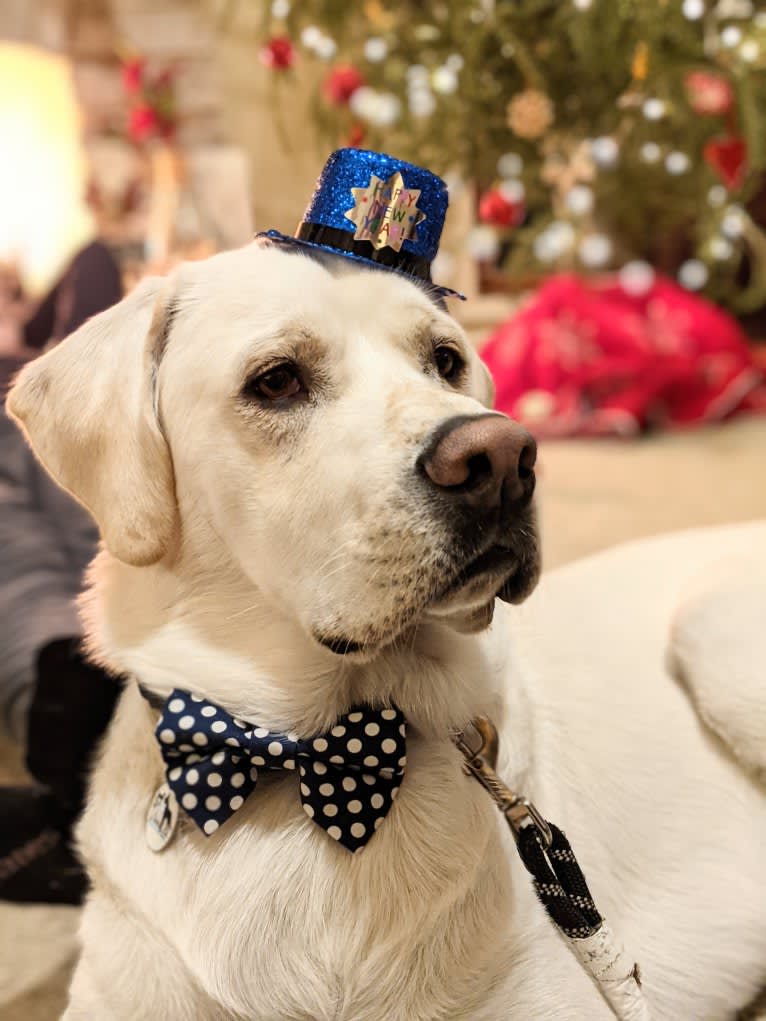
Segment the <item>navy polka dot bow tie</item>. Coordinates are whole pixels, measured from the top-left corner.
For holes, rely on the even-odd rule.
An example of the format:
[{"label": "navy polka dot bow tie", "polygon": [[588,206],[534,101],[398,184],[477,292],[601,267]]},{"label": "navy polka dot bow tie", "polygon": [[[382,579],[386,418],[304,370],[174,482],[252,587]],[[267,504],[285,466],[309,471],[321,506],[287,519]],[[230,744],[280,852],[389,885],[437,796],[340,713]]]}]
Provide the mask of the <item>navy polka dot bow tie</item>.
[{"label": "navy polka dot bow tie", "polygon": [[385,818],[399,789],[406,762],[406,720],[399,709],[359,707],[342,716],[327,734],[299,740],[296,735],[275,733],[235,718],[214,704],[176,688],[166,700],[155,731],[167,769],[167,781],[180,805],[207,836],[215,832],[243,803],[255,788],[260,770],[297,770],[304,813],[352,853],[363,848]]}]

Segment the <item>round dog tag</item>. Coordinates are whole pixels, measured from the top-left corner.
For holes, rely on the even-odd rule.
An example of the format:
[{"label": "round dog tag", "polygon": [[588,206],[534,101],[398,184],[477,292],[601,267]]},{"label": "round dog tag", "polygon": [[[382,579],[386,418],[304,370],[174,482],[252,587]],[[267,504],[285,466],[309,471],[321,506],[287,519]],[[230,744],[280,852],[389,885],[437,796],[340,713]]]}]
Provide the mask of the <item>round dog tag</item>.
[{"label": "round dog tag", "polygon": [[172,839],[177,826],[179,810],[175,796],[167,783],[163,783],[154,794],[147,814],[145,830],[147,846],[154,852],[159,852],[165,849]]}]

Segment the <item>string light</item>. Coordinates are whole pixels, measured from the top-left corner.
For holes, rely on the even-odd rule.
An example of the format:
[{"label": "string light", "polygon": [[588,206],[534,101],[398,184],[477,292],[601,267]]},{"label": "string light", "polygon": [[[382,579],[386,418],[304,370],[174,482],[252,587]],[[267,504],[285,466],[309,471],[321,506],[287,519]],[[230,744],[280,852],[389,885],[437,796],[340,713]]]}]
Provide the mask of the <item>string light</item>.
[{"label": "string light", "polygon": [[619,146],[615,139],[609,136],[602,136],[593,140],[591,144],[591,151],[594,161],[603,168],[610,168],[615,166],[619,157]]},{"label": "string light", "polygon": [[592,189],[585,185],[574,185],[567,194],[565,200],[568,209],[576,216],[584,216],[591,212],[594,204],[594,197]]},{"label": "string light", "polygon": [[680,267],[678,273],[678,278],[683,287],[692,290],[698,290],[705,286],[709,278],[709,273],[707,267],[701,260],[695,259],[691,259],[684,262]]},{"label": "string light", "polygon": [[571,224],[566,221],[555,221],[537,235],[533,243],[533,251],[536,258],[542,262],[553,262],[562,257],[575,243],[575,231]]},{"label": "string light", "polygon": [[645,163],[652,164],[659,162],[662,154],[661,146],[654,142],[647,142],[642,145],[640,151],[640,156]]},{"label": "string light", "polygon": [[628,294],[635,297],[640,297],[647,293],[653,285],[655,280],[655,272],[653,268],[648,262],[641,260],[634,260],[625,264],[619,271],[618,278],[622,289]]},{"label": "string light", "polygon": [[713,258],[719,261],[725,261],[732,257],[733,251],[733,245],[725,238],[719,237],[715,237],[710,240],[709,247],[710,253]]},{"label": "string light", "polygon": [[516,153],[510,152],[502,155],[497,162],[497,171],[500,176],[504,178],[510,178],[520,176],[523,170],[523,159]]},{"label": "string light", "polygon": [[705,12],[705,7],[704,0],[684,0],[682,7],[682,12],[685,18],[689,20],[698,20],[704,16]]},{"label": "string light", "polygon": [[685,153],[678,151],[673,151],[666,156],[665,163],[666,170],[673,175],[680,175],[685,173],[691,168],[691,160]]},{"label": "string light", "polygon": [[644,103],[642,109],[644,115],[648,120],[657,121],[663,118],[666,112],[666,107],[664,102],[657,98],[649,98]]},{"label": "string light", "polygon": [[367,39],[364,45],[364,55],[369,62],[376,63],[383,61],[388,54],[388,45],[384,39],[379,37],[372,37]]},{"label": "string light", "polygon": [[730,25],[723,29],[720,39],[723,45],[728,48],[735,48],[742,40],[742,31],[736,26]]},{"label": "string light", "polygon": [[589,268],[601,268],[609,262],[612,254],[612,243],[606,235],[600,234],[592,234],[584,237],[578,247],[578,254],[583,264]]}]

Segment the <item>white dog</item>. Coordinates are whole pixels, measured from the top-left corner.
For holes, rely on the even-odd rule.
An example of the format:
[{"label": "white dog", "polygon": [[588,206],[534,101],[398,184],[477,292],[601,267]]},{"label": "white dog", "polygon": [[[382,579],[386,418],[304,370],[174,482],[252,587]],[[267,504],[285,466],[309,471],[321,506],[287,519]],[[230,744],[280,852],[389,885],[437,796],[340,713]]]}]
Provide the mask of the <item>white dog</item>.
[{"label": "white dog", "polygon": [[[683,541],[652,558],[629,557],[607,598],[591,606],[544,591],[518,612],[494,601],[520,602],[537,581],[538,553],[532,505],[534,444],[521,427],[485,410],[492,400],[489,378],[458,327],[421,289],[395,274],[321,261],[255,244],[149,281],[23,371],[8,401],[44,465],[95,517],[104,536],[84,608],[93,656],[130,680],[100,757],[79,836],[92,881],[66,1021],[257,1021],[539,1021],[595,1021],[612,1015],[542,912],[498,813],[479,785],[465,774],[448,732],[484,711],[501,727],[506,755],[500,772],[568,832],[599,906],[637,957],[656,1020],[695,1021],[730,1018],[756,994],[766,974],[766,926],[763,879],[766,824],[762,793],[699,724],[685,696],[662,669],[663,642],[678,589],[699,558]],[[176,688],[198,694],[254,725],[307,738],[326,731],[355,704],[397,705],[407,718],[407,765],[399,797],[363,851],[352,855],[303,812],[295,774],[271,772],[219,831],[205,836],[182,809],[176,838],[159,854],[147,848],[144,820],[165,769],[154,731],[159,713],[140,695],[136,681],[163,698]],[[521,624],[512,650],[508,613]]]}]

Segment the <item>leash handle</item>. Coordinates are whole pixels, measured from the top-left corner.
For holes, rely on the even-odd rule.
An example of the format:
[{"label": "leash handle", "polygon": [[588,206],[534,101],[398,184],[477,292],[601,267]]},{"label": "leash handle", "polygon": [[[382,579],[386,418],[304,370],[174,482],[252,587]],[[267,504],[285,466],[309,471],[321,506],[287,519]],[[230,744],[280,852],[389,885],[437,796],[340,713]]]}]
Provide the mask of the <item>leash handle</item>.
[{"label": "leash handle", "polygon": [[505,784],[495,772],[499,746],[497,730],[488,717],[482,716],[472,721],[465,730],[451,734],[453,741],[464,757],[464,771],[475,778],[490,795],[512,830],[522,863],[533,878],[534,890],[549,917],[567,943],[582,967],[594,982],[618,1021],[651,1021],[651,1014],[641,986],[638,965],[629,956],[597,909],[577,859],[563,831],[547,821],[531,801]]}]

